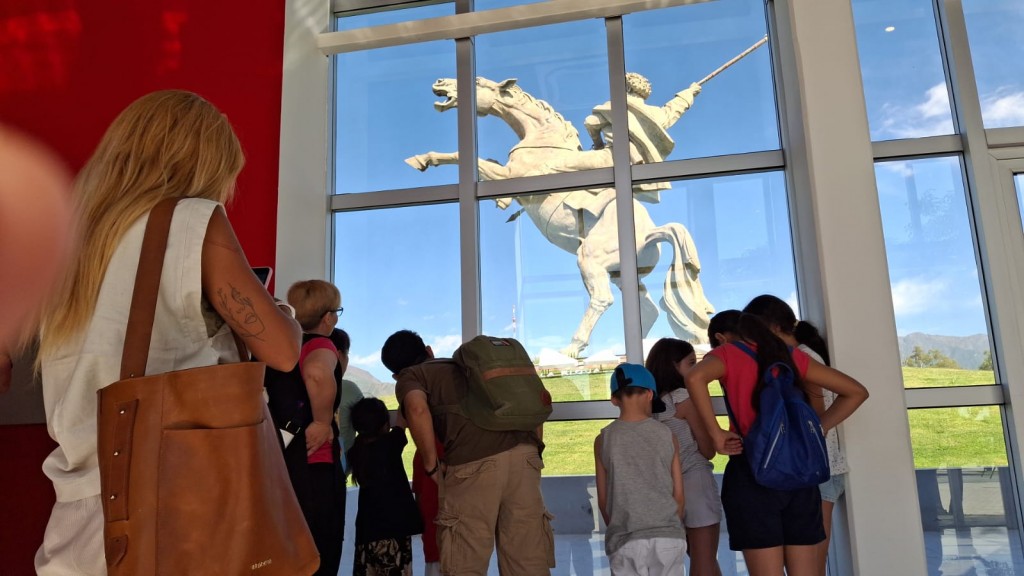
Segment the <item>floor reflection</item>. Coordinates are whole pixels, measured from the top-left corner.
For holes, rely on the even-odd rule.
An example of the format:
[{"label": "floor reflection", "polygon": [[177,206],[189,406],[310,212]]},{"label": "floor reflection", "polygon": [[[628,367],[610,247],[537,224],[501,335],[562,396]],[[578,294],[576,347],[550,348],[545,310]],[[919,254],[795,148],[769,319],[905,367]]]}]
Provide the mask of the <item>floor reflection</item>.
[{"label": "floor reflection", "polygon": [[[1024,573],[1024,557],[1009,473],[1006,468],[989,467],[969,469],[925,469],[916,471],[925,542],[928,576],[1006,576]],[[608,562],[604,552],[603,526],[595,517],[596,499],[592,477],[546,477],[543,484],[545,499],[555,517],[552,525],[556,533],[556,566],[552,571],[552,576],[610,576]],[[723,576],[747,576],[747,571],[741,555],[728,550],[728,526],[723,522],[718,556]],[[348,494],[347,530],[340,574],[351,575],[355,518],[359,491],[353,487]],[[422,544],[417,536],[414,540],[414,574],[423,574]],[[498,575],[496,559],[492,558],[489,574]]]}]

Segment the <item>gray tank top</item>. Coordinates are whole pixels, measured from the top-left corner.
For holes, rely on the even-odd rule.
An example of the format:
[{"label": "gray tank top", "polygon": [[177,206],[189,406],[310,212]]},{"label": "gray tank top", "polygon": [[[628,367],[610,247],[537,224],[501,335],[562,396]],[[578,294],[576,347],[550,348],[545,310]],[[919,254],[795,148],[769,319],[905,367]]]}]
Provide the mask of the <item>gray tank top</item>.
[{"label": "gray tank top", "polygon": [[601,431],[602,444],[601,457],[607,476],[607,505],[610,517],[605,538],[606,554],[611,555],[627,542],[636,539],[663,538],[685,538],[685,532],[677,513],[673,490],[671,465],[675,450],[672,441],[672,433],[666,426],[650,418],[639,422],[613,421]]}]

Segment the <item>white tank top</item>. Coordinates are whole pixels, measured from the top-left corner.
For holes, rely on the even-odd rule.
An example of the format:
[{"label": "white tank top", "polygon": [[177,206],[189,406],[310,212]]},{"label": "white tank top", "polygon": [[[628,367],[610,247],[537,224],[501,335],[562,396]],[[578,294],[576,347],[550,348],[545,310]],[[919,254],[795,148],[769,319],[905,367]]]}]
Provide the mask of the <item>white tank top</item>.
[{"label": "white tank top", "polygon": [[[43,471],[53,482],[58,502],[67,502],[100,494],[100,481],[96,451],[97,437],[97,391],[120,379],[120,365],[129,310],[144,230],[148,219],[147,214],[129,228],[114,253],[101,286],[94,315],[83,332],[41,361],[44,404],[49,434],[60,445],[44,460]],[[208,223],[217,203],[201,199],[187,199],[179,202],[173,216],[160,286],[146,374],[152,374],[237,361],[238,357],[229,328],[203,298],[201,280],[201,254]]]}]

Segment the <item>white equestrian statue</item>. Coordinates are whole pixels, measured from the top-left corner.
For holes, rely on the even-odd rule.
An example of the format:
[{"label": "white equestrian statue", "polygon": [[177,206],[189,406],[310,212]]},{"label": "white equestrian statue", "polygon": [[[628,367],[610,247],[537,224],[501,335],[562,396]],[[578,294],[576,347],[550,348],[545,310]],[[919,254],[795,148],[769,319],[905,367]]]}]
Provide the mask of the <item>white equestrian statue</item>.
[{"label": "white equestrian statue", "polygon": [[[613,303],[611,283],[621,286],[616,207],[613,188],[519,196],[515,198],[546,239],[575,256],[589,297],[589,305],[570,343],[562,352],[576,358],[588,346],[591,333],[600,317]],[[485,78],[476,78],[477,111],[479,116],[492,115],[504,120],[521,140],[511,149],[506,165],[487,159],[477,160],[481,180],[495,180],[610,166],[610,150],[582,151],[577,130],[546,102],[535,98],[517,86],[514,78],[498,83]],[[656,265],[660,256],[659,242],[667,242],[673,247],[673,259],[665,280],[664,295],[660,303],[676,336],[693,343],[706,343],[709,317],[715,311],[705,297],[699,278],[700,268],[696,247],[687,229],[677,222],[655,227],[645,207],[634,199],[633,208],[635,225],[642,333],[646,337],[660,312],[643,283],[643,279]],[[431,166],[458,163],[458,153],[429,152],[406,159],[407,164],[422,171]],[[434,104],[442,112],[458,106],[456,79],[445,78],[434,83],[433,92],[446,100]],[[512,198],[500,198],[497,203],[503,210],[511,204]]]}]

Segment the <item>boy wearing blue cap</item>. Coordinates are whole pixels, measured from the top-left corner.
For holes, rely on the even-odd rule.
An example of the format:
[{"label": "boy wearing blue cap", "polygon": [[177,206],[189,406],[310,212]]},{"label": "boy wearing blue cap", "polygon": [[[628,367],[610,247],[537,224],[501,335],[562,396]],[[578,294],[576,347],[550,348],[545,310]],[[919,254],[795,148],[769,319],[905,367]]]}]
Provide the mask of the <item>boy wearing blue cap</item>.
[{"label": "boy wearing blue cap", "polygon": [[683,483],[676,439],[669,428],[651,417],[652,413],[665,411],[665,404],[657,397],[655,380],[649,371],[641,365],[625,363],[616,368],[611,378],[611,402],[620,409],[620,416],[604,428],[595,440],[596,487],[599,507],[606,525],[605,545],[612,576],[643,575],[655,576],[684,575],[685,535],[682,520],[684,505]]}]

